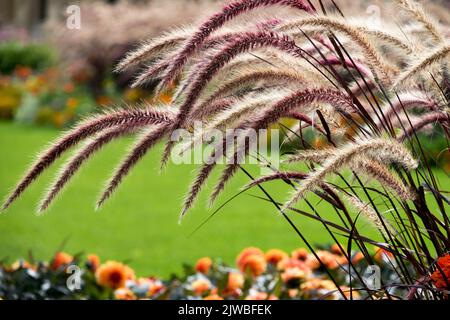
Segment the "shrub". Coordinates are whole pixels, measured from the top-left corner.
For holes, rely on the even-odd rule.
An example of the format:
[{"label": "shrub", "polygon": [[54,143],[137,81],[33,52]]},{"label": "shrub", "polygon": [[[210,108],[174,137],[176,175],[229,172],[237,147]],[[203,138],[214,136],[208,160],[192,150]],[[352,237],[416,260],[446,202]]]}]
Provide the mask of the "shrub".
[{"label": "shrub", "polygon": [[17,42],[5,42],[0,44],[0,73],[7,74],[11,74],[18,66],[27,67],[37,71],[42,71],[52,66],[55,62],[55,54],[48,46],[37,44],[25,44]]}]

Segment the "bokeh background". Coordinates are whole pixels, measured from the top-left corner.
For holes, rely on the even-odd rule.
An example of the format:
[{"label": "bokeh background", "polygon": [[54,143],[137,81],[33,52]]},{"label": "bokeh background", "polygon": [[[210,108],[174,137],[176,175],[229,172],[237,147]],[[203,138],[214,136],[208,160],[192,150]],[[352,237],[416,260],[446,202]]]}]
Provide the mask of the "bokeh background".
[{"label": "bokeh background", "polygon": [[[133,72],[118,75],[113,72],[114,65],[131,49],[143,40],[151,38],[172,27],[195,22],[217,10],[224,2],[208,0],[97,1],[30,0],[0,0],[0,197],[4,197],[20,177],[35,155],[67,128],[86,115],[113,107],[137,103],[143,100],[150,102],[170,102],[170,90],[155,97],[151,82],[146,88],[130,89]],[[130,137],[110,145],[87,165],[69,186],[63,196],[42,216],[35,215],[36,203],[56,172],[53,168],[43,175],[18,202],[0,216],[0,259],[12,260],[29,255],[42,259],[48,259],[61,248],[69,252],[97,253],[101,258],[126,261],[140,274],[157,274],[162,276],[179,271],[184,262],[192,263],[201,256],[221,257],[229,263],[243,247],[256,246],[266,249],[278,247],[288,251],[303,245],[285,222],[267,203],[252,196],[259,195],[257,191],[239,196],[225,206],[199,230],[193,231],[222,204],[237,193],[249,178],[240,175],[230,185],[216,208],[208,208],[204,196],[181,226],[177,222],[183,196],[193,176],[194,165],[170,165],[163,173],[159,173],[160,148],[151,152],[128,177],[112,200],[99,211],[94,211],[94,203],[103,183],[133,141]],[[424,137],[429,157],[435,160],[435,172],[448,184],[449,160],[446,154],[439,154],[446,144],[432,131],[430,135]],[[316,244],[327,242],[321,225],[297,216],[296,221],[306,237]],[[357,10],[370,17],[381,1],[337,1],[346,12]],[[427,7],[439,19],[449,20],[449,0],[427,2]],[[73,4],[79,5],[81,10],[81,29],[67,28],[67,7]],[[271,194],[280,200],[285,199],[286,189],[280,182],[270,185]],[[329,219],[333,219],[333,211],[313,196],[310,201]],[[258,175],[260,169],[250,166],[251,173]],[[380,15],[393,14],[388,10],[379,10]],[[65,160],[61,159],[54,168]]]}]

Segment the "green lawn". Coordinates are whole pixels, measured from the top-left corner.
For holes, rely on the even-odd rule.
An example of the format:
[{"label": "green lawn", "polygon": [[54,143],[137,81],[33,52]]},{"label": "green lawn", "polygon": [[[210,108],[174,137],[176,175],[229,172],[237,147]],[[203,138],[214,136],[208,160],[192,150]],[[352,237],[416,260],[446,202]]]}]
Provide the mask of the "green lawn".
[{"label": "green lawn", "polygon": [[[162,174],[158,172],[161,147],[152,151],[130,174],[110,201],[99,211],[94,211],[94,202],[104,183],[133,140],[129,138],[110,145],[97,155],[82,169],[62,195],[44,215],[36,216],[35,209],[39,198],[53,177],[61,160],[47,172],[8,210],[0,216],[0,259],[6,257],[10,260],[25,256],[31,251],[36,258],[48,259],[62,242],[67,239],[65,250],[71,253],[83,252],[99,254],[101,258],[126,261],[141,274],[166,275],[180,270],[183,262],[193,262],[201,256],[221,257],[231,264],[237,253],[246,246],[258,246],[264,249],[275,247],[290,250],[303,245],[284,219],[280,217],[270,204],[247,195],[241,195],[230,203],[201,229],[193,235],[189,235],[213,210],[206,207],[207,192],[203,192],[200,200],[181,225],[177,223],[182,200],[192,178],[194,166],[180,165],[170,165]],[[0,127],[1,163],[0,168],[0,196],[4,197],[22,175],[35,154],[59,134],[56,130],[24,126],[1,122]],[[321,225],[299,216],[292,217],[307,238],[313,243],[321,243],[329,241]],[[236,193],[249,179],[240,173],[228,187],[226,192],[220,199],[220,204]],[[273,197],[281,201],[285,199],[287,190],[283,183],[278,182],[267,185]],[[312,199],[324,217],[333,217],[333,211],[324,204]],[[250,193],[262,195],[259,190],[254,189]],[[256,174],[258,169],[252,166],[251,171]]]}]

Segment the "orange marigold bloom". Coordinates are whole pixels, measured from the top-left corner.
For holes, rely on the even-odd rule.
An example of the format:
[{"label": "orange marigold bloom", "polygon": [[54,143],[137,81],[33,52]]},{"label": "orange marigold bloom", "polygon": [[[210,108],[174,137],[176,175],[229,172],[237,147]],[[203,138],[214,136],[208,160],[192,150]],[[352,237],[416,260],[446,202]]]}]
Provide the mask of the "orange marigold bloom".
[{"label": "orange marigold bloom", "polygon": [[224,300],[223,298],[216,294],[212,294],[214,295],[210,295],[204,298],[203,300]]},{"label": "orange marigold bloom", "polygon": [[107,261],[106,263],[100,266],[97,270],[95,275],[97,282],[99,285],[115,289],[124,287],[127,280],[133,280],[135,277],[134,271],[129,267],[120,262],[112,261]]},{"label": "orange marigold bloom", "polygon": [[130,289],[124,288],[119,288],[121,289],[117,289],[114,293],[116,299],[121,300],[135,300],[137,299],[135,295]]},{"label": "orange marigold bloom", "polygon": [[276,265],[282,260],[288,257],[288,256],[284,251],[277,249],[270,249],[272,250],[268,250],[265,255],[266,262],[271,264]]},{"label": "orange marigold bloom", "polygon": [[55,271],[59,269],[60,267],[65,266],[69,264],[73,261],[73,257],[70,255],[64,252],[59,252],[57,253],[56,253],[51,263],[50,268]]},{"label": "orange marigold bloom", "polygon": [[211,288],[211,283],[206,279],[198,279],[194,281],[193,281],[191,285],[192,291],[196,293],[194,294],[201,295],[207,291]]},{"label": "orange marigold bloom", "polygon": [[[437,260],[437,265],[440,267],[436,269],[431,276],[431,278],[436,287],[440,289],[450,289],[450,254],[446,254]],[[440,268],[441,270],[438,269]]]},{"label": "orange marigold bloom", "polygon": [[311,266],[314,270],[315,269],[321,266],[320,262],[328,269],[335,269],[339,267],[339,263],[338,259],[339,257],[335,255],[330,252],[323,250],[318,250],[316,253],[320,261],[319,263],[319,260],[315,259],[311,259]]},{"label": "orange marigold bloom", "polygon": [[238,290],[236,289],[241,289],[244,285],[245,280],[244,276],[240,273],[236,272],[230,272],[228,276],[227,289],[231,291]]},{"label": "orange marigold bloom", "polygon": [[308,258],[308,251],[306,249],[300,248],[295,250],[291,253],[291,257],[294,259],[302,261],[306,261]]},{"label": "orange marigold bloom", "polygon": [[243,265],[245,264],[245,260],[246,260],[248,256],[252,255],[256,255],[263,256],[264,258],[264,254],[261,250],[261,249],[254,247],[248,247],[241,251],[236,260],[236,265],[237,263],[238,268],[242,270]]},{"label": "orange marigold bloom", "polygon": [[306,277],[307,273],[303,269],[298,267],[293,267],[295,268],[288,268],[281,274],[281,278],[283,282],[287,283],[294,280],[298,280],[303,279]]},{"label": "orange marigold bloom", "polygon": [[88,268],[95,272],[98,268],[100,265],[100,259],[97,255],[93,254],[89,254],[87,257],[87,264]]},{"label": "orange marigold bloom", "polygon": [[240,267],[240,270],[245,273],[248,269],[254,277],[258,276],[265,272],[267,267],[267,264],[264,257],[265,256],[253,254],[255,255],[250,255],[245,258]]},{"label": "orange marigold bloom", "polygon": [[198,272],[205,274],[209,273],[209,271],[212,265],[212,261],[211,258],[207,257],[203,257],[198,260],[195,266],[195,270]]}]

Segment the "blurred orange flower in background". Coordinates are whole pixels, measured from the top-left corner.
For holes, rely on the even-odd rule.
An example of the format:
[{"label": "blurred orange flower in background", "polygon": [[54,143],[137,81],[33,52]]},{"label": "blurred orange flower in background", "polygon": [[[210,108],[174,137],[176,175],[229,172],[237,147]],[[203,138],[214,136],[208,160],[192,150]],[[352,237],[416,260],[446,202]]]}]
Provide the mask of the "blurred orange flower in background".
[{"label": "blurred orange flower in background", "polygon": [[308,251],[306,249],[300,248],[295,250],[291,253],[291,257],[294,259],[302,261],[306,261],[308,258]]},{"label": "blurred orange flower in background", "polygon": [[246,256],[246,258],[242,260],[239,266],[239,268],[242,272],[246,273],[248,271],[255,277],[260,275],[266,271],[267,265],[266,261],[263,255],[256,254],[253,254]]},{"label": "blurred orange flower in background", "polygon": [[103,286],[115,289],[124,287],[127,280],[133,280],[135,277],[134,271],[129,267],[120,262],[112,261],[107,261],[106,263],[100,266],[97,270],[95,274],[97,283]]},{"label": "blurred orange flower in background", "polygon": [[198,260],[195,266],[195,270],[198,272],[205,274],[209,273],[209,271],[212,265],[212,261],[211,258],[207,257],[203,257]]},{"label": "blurred orange flower in background", "polygon": [[64,252],[57,252],[54,257],[51,263],[50,268],[55,271],[62,267],[63,266],[65,266],[69,264],[73,261],[73,257],[70,255]]},{"label": "blurred orange flower in background", "polygon": [[267,263],[272,263],[270,264],[276,265],[282,260],[288,258],[288,254],[283,251],[279,249],[271,249],[266,252],[265,257]]},{"label": "blurred orange flower in background", "polygon": [[90,269],[95,272],[98,268],[100,265],[100,259],[97,255],[93,254],[89,254],[87,257],[87,264],[89,268]]},{"label": "blurred orange flower in background", "polygon": [[252,256],[256,256],[261,257],[264,261],[265,264],[265,257],[263,252],[261,249],[254,247],[249,247],[244,249],[243,249],[236,259],[236,264],[239,269],[243,272],[245,272],[247,266],[247,262],[248,258]]}]

